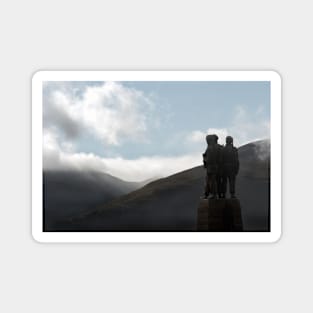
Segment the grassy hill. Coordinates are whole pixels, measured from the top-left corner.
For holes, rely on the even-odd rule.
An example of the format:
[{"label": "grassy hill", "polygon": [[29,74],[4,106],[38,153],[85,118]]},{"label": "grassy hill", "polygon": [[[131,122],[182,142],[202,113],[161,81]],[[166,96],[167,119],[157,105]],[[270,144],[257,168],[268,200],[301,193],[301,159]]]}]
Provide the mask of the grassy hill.
[{"label": "grassy hill", "polygon": [[[197,209],[199,198],[203,193],[205,175],[205,171],[201,165],[170,176],[165,178],[154,181],[139,189],[98,206],[92,210],[88,210],[78,216],[74,216],[70,223],[64,226],[68,230],[95,231],[119,230],[132,231],[168,231],[173,230],[190,231],[195,230]],[[241,202],[244,228],[247,231],[264,231],[268,230],[270,172],[270,160],[269,156],[270,146],[269,141],[260,141],[245,145],[239,148],[240,170],[237,179],[237,195]]]}]

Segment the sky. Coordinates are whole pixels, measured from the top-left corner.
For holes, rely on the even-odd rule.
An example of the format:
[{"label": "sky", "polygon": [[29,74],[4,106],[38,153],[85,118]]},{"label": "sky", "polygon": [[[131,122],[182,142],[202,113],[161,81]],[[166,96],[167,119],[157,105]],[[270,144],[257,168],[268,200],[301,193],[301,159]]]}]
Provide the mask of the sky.
[{"label": "sky", "polygon": [[102,171],[127,181],[142,181],[153,178],[164,177],[195,166],[202,165],[202,154],[206,147],[205,136],[214,133],[218,135],[220,144],[224,144],[226,135],[234,136],[234,145],[238,147],[249,142],[270,137],[270,82],[157,82],[43,82],[43,159],[44,169],[70,169]]}]

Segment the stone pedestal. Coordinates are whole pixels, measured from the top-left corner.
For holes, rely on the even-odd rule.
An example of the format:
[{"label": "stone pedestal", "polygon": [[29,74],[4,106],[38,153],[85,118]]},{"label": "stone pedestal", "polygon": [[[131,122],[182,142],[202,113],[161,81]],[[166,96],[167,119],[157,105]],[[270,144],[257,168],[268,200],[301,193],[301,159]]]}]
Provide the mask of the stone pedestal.
[{"label": "stone pedestal", "polygon": [[224,231],[243,231],[243,227],[242,222],[240,201],[237,199],[201,199],[198,207],[197,226],[197,231],[211,231],[215,232]]}]

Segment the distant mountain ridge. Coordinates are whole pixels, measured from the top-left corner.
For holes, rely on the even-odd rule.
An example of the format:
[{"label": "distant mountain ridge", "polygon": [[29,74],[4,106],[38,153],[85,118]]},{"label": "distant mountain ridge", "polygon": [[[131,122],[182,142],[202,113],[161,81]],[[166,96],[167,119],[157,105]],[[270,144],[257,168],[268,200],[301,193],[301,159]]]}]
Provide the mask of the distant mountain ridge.
[{"label": "distant mountain ridge", "polygon": [[[195,230],[197,209],[199,198],[203,193],[205,176],[205,171],[201,165],[152,182],[139,189],[122,196],[75,217],[70,224],[65,225],[68,230],[102,231],[111,230],[164,230],[179,230],[190,231]],[[265,231],[269,229],[269,213],[270,155],[270,141],[264,140],[245,145],[239,148],[240,171],[237,180],[237,194],[242,206],[244,227],[248,231]]]}]

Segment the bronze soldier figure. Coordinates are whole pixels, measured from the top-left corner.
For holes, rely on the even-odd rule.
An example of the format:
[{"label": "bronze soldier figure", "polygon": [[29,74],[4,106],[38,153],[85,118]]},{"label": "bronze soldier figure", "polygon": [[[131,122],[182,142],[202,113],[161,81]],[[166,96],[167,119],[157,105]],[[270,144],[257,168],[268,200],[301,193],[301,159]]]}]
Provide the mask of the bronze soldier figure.
[{"label": "bronze soldier figure", "polygon": [[238,174],[239,168],[238,150],[237,148],[233,146],[233,139],[231,136],[227,136],[226,139],[226,145],[223,147],[221,156],[222,170],[222,188],[223,194],[225,197],[227,190],[227,180],[229,184],[229,191],[231,195],[232,198],[235,198],[235,185],[236,175]]},{"label": "bronze soldier figure", "polygon": [[206,139],[208,145],[206,150],[204,154],[203,155],[203,160],[204,166],[206,169],[206,184],[205,188],[204,199],[208,197],[213,199],[216,198],[217,192],[217,176],[219,168],[220,160],[220,149],[217,143],[216,137],[218,136],[214,135],[208,135],[207,134]]},{"label": "bronze soldier figure", "polygon": [[223,179],[222,172],[221,155],[223,146],[219,144],[218,143],[218,137],[215,133],[213,136],[214,136],[215,142],[219,150],[218,168],[217,174],[216,177],[217,189],[217,193],[219,198],[225,198],[225,196],[223,193],[223,182],[222,184]]}]

